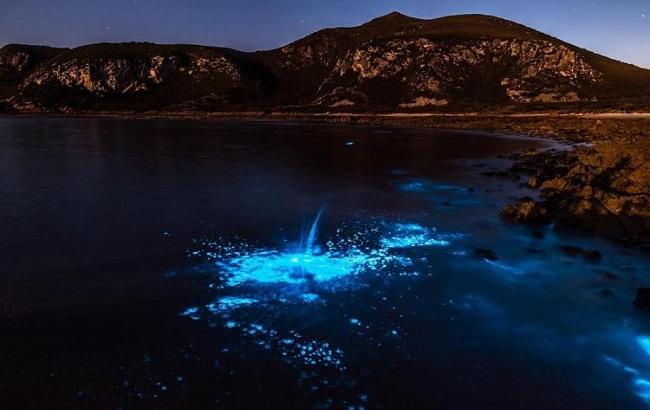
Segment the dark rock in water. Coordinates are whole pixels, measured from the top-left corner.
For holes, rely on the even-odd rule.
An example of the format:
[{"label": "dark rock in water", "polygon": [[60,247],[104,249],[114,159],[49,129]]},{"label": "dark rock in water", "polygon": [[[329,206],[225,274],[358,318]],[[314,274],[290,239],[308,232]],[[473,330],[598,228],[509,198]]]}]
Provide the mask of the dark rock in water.
[{"label": "dark rock in water", "polygon": [[493,251],[486,249],[478,249],[474,250],[474,256],[478,258],[487,260],[491,261],[495,261],[499,259]]},{"label": "dark rock in water", "polygon": [[534,175],[530,177],[527,183],[527,186],[531,188],[538,188],[541,184],[540,179],[536,176]]},{"label": "dark rock in water", "polygon": [[515,223],[540,224],[546,224],[550,222],[549,213],[544,205],[530,198],[526,197],[518,200],[516,203],[506,206],[501,213],[501,216],[507,221]]},{"label": "dark rock in water", "polygon": [[613,297],[615,294],[612,290],[608,289],[603,289],[598,293],[603,297]]},{"label": "dark rock in water", "polygon": [[468,187],[470,188],[467,188],[467,192],[470,193],[476,192],[474,191],[476,190],[472,187]]},{"label": "dark rock in water", "polygon": [[558,248],[567,256],[572,257],[576,257],[583,256],[586,261],[594,263],[599,262],[602,258],[602,254],[598,250],[586,249],[586,250],[576,246],[570,245],[565,245]]},{"label": "dark rock in water", "polygon": [[503,178],[510,179],[514,181],[518,181],[521,179],[520,175],[506,171],[488,171],[486,172],[482,172],[481,175],[489,177]]},{"label": "dark rock in water", "polygon": [[601,274],[600,276],[604,279],[610,281],[617,281],[619,278],[620,277],[616,274],[612,272],[607,271],[602,273]]},{"label": "dark rock in water", "polygon": [[650,288],[638,288],[636,294],[634,301],[634,305],[637,309],[646,311],[650,312]]},{"label": "dark rock in water", "polygon": [[572,257],[576,257],[580,256],[584,254],[584,250],[581,248],[576,246],[570,245],[559,246],[560,251],[566,255]]},{"label": "dark rock in water", "polygon": [[531,235],[534,239],[541,240],[545,238],[545,236],[542,232],[536,231],[534,231]]},{"label": "dark rock in water", "polygon": [[598,262],[602,259],[602,255],[599,251],[595,250],[588,249],[584,251],[584,258],[589,262]]},{"label": "dark rock in water", "polygon": [[545,251],[540,249],[534,248],[531,247],[526,249],[528,253],[535,254],[543,254],[547,252]]}]

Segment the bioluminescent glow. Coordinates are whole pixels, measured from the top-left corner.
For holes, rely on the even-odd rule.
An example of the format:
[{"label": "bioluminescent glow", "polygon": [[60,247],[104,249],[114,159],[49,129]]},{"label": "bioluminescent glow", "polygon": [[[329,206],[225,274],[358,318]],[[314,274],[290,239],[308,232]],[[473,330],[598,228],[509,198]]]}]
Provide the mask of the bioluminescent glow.
[{"label": "bioluminescent glow", "polygon": [[650,336],[638,336],[636,340],[639,345],[649,357],[650,355]]},{"label": "bioluminescent glow", "polygon": [[467,192],[467,189],[459,186],[444,184],[438,184],[428,180],[413,180],[399,185],[399,189],[405,192],[414,192],[418,193],[435,192],[447,192],[456,193]]},{"label": "bioluminescent glow", "polygon": [[410,248],[417,247],[426,247],[449,246],[450,242],[436,234],[436,228],[427,228],[419,224],[413,223],[399,223],[394,225],[394,231],[393,235],[388,236],[381,238],[381,245],[388,249]]},{"label": "bioluminescent glow", "polygon": [[254,304],[258,302],[258,300],[251,298],[233,296],[229,296],[220,298],[217,302],[209,304],[206,307],[210,312],[215,313],[221,313],[236,309],[243,306],[248,306]]},{"label": "bioluminescent glow", "polygon": [[318,225],[324,211],[324,208],[321,209],[316,216],[313,222],[309,232],[305,248],[305,254],[311,254],[312,253],[318,230]]},{"label": "bioluminescent glow", "polygon": [[312,303],[317,301],[321,298],[320,297],[318,294],[310,293],[305,293],[301,295],[302,300],[307,303]]},{"label": "bioluminescent glow", "polygon": [[[324,212],[322,208],[316,215],[304,242],[296,246],[286,246],[282,249],[255,248],[242,241],[237,242],[224,240],[206,241],[208,249],[202,253],[198,251],[190,252],[195,256],[201,254],[214,261],[219,268],[224,287],[234,289],[245,285],[247,293],[225,296],[205,307],[213,314],[221,314],[258,303],[260,299],[267,300],[269,295],[254,296],[254,286],[282,286],[283,295],[275,301],[311,303],[322,300],[319,294],[305,288],[325,286],[330,290],[334,287],[349,286],[349,279],[364,273],[377,275],[384,271],[388,276],[404,276],[413,264],[409,256],[399,254],[400,249],[420,247],[445,247],[450,245],[452,240],[461,235],[441,235],[433,228],[410,222],[368,224],[361,229],[355,228],[348,237],[342,228],[336,230],[336,238],[328,240],[322,248],[316,245],[319,226]],[[196,317],[201,313],[197,308],[185,316]],[[417,277],[417,271],[410,274]],[[287,286],[296,288],[291,291]]]},{"label": "bioluminescent glow", "polygon": [[[238,332],[242,337],[252,339],[253,345],[280,353],[285,363],[296,366],[332,367],[341,371],[345,370],[343,350],[330,346],[329,342],[303,336],[294,330],[280,332],[274,328],[246,319],[249,308],[260,307],[268,311],[281,304],[302,304],[306,307],[327,306],[333,292],[363,288],[364,278],[383,277],[418,276],[411,257],[400,253],[405,248],[449,246],[458,235],[440,235],[435,228],[409,222],[389,223],[378,221],[350,226],[344,223],[335,231],[336,235],[321,245],[317,244],[320,223],[324,214],[322,209],[316,215],[304,240],[297,244],[274,248],[270,247],[253,246],[240,239],[228,240],[221,238],[202,242],[206,250],[189,252],[193,256],[204,256],[216,265],[220,284],[213,289],[227,293],[206,306],[186,309],[182,314],[195,320],[217,318],[224,328],[232,332]],[[371,326],[354,317],[346,319],[356,332],[366,331]],[[399,340],[400,334],[391,323],[382,336],[394,341]]]},{"label": "bioluminescent glow", "polygon": [[391,249],[396,248],[425,247],[430,246],[446,246],[450,245],[450,242],[446,240],[432,238],[427,236],[426,234],[414,234],[412,235],[391,237],[382,239],[382,245],[387,248]]},{"label": "bioluminescent glow", "polygon": [[231,259],[221,265],[229,275],[227,282],[228,286],[235,286],[245,283],[253,282],[266,284],[273,283],[298,284],[308,282],[321,282],[330,281],[356,274],[365,267],[369,257],[361,252],[354,252],[342,255],[327,253],[320,254],[302,253],[287,253],[276,251],[261,251]]},{"label": "bioluminescent glow", "polygon": [[189,307],[180,313],[181,316],[190,317],[191,319],[196,320],[200,319],[199,311],[199,307]]},{"label": "bioluminescent glow", "polygon": [[228,321],[225,326],[234,331],[239,331],[242,337],[252,338],[255,342],[255,344],[265,349],[277,349],[288,364],[299,366],[314,366],[331,367],[341,371],[345,370],[344,359],[344,353],[341,349],[331,346],[329,342],[316,339],[308,338],[293,330],[283,335],[278,331],[268,327],[259,323],[252,323],[244,325],[234,321]]},{"label": "bioluminescent glow", "polygon": [[647,403],[650,404],[650,380],[645,379],[641,378],[634,379],[635,390],[637,395]]}]

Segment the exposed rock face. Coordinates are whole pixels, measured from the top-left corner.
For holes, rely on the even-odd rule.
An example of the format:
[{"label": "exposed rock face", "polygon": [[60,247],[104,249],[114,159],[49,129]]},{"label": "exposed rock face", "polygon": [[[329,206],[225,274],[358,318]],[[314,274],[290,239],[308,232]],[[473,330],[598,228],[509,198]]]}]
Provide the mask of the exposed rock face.
[{"label": "exposed rock face", "polygon": [[[6,101],[13,109],[21,111],[46,110],[68,111],[83,108],[112,109],[114,105],[129,109],[152,108],[193,102],[220,106],[236,103],[238,97],[254,100],[262,91],[263,75],[251,74],[245,56],[231,51],[193,46],[161,46],[142,43],[90,46],[61,53],[48,61],[40,64],[17,82],[14,93]],[[11,57],[6,59],[11,66],[22,67],[26,57],[19,53],[12,53]],[[82,106],[74,106],[75,102]]]},{"label": "exposed rock face", "polygon": [[76,59],[60,63],[56,63],[42,67],[28,77],[21,85],[22,87],[37,86],[54,83],[66,87],[80,87],[88,91],[98,93],[116,92],[121,93],[130,93],[147,90],[148,85],[159,84],[167,80],[178,68],[178,58],[174,56],[165,57],[156,56],[147,60],[132,62],[125,59],[101,59],[94,61],[80,61]]},{"label": "exposed rock face", "polygon": [[47,47],[35,46],[9,45],[0,49],[0,99],[14,95],[19,84],[35,67],[65,50],[59,49]]},{"label": "exposed rock face", "polygon": [[320,88],[319,103],[328,89],[345,85],[350,94],[362,94],[373,86],[381,87],[385,81],[398,84],[396,93],[409,99],[400,103],[402,107],[426,106],[425,99],[436,102],[431,105],[444,105],[439,102],[451,99],[461,99],[473,89],[480,95],[490,93],[494,100],[509,99],[516,102],[557,102],[576,101],[580,99],[576,90],[594,85],[603,80],[603,76],[574,51],[563,45],[554,44],[549,41],[505,40],[455,40],[437,41],[425,38],[397,39],[378,44],[371,42],[348,52],[343,58],[338,60],[330,75]]},{"label": "exposed rock face", "polygon": [[43,66],[33,73],[20,85],[25,88],[34,85],[40,86],[49,83],[54,83],[66,87],[80,87],[88,91],[96,93],[105,93],[114,92],[124,94],[147,90],[149,86],[165,83],[177,74],[184,73],[198,81],[208,80],[217,75],[226,76],[235,84],[241,80],[241,76],[237,67],[225,57],[217,55],[209,58],[189,54],[189,61],[181,65],[181,58],[176,55],[165,56],[159,55],[134,61],[130,61],[124,58],[88,60],[84,61],[75,59]]},{"label": "exposed rock face", "polygon": [[27,65],[30,60],[30,55],[25,52],[21,51],[12,51],[9,49],[2,48],[4,49],[0,49],[0,66],[3,71],[8,72],[12,72],[21,73]]}]

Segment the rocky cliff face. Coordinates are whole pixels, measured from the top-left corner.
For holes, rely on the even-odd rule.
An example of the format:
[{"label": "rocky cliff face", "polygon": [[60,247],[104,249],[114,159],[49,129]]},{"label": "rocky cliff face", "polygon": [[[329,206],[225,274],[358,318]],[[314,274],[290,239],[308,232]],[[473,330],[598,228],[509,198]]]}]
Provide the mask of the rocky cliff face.
[{"label": "rocky cliff face", "polygon": [[7,96],[10,96],[16,92],[16,88],[27,74],[44,62],[65,50],[55,48],[35,46],[13,45],[9,45],[0,49],[0,99]]},{"label": "rocky cliff face", "polygon": [[[123,44],[119,45],[94,45],[84,49],[65,52],[31,70],[17,85],[15,94],[6,101],[16,110],[53,109],[67,111],[79,109],[85,105],[102,110],[105,103],[108,108],[123,104],[128,109],[169,107],[174,106],[180,110],[187,101],[202,101],[216,105],[237,104],[239,97],[246,97],[250,101],[263,92],[263,73],[251,73],[244,56],[239,53],[226,50],[192,46],[162,46],[146,44]],[[21,54],[16,53],[6,60],[19,65],[23,58]]]},{"label": "rocky cliff face", "polygon": [[548,41],[506,40],[456,40],[438,41],[425,38],[391,40],[380,44],[370,43],[349,51],[343,58],[339,59],[328,77],[319,88],[316,103],[334,105],[345,102],[349,105],[368,102],[372,95],[379,93],[386,83],[392,84],[400,107],[414,107],[430,105],[445,105],[453,100],[474,99],[478,96],[483,99],[497,101],[509,100],[517,103],[579,101],[579,90],[595,86],[603,80],[603,74],[599,72],[574,51],[562,45],[554,44]]},{"label": "rocky cliff face", "polygon": [[0,49],[0,96],[6,108],[20,111],[45,110],[72,111],[76,110],[155,109],[191,110],[273,109],[346,110],[425,110],[476,104],[539,104],[591,102],[619,86],[643,96],[650,94],[650,71],[627,66],[582,50],[512,22],[485,16],[461,16],[432,20],[419,20],[394,13],[359,27],[324,30],[276,50],[253,53],[199,46],[168,46],[140,43],[91,45],[71,50],[10,46]]}]

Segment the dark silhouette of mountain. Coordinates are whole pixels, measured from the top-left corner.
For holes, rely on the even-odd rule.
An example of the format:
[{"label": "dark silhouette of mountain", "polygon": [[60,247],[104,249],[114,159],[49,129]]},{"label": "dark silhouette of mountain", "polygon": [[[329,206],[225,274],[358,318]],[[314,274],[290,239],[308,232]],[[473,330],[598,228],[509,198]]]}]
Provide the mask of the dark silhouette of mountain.
[{"label": "dark silhouette of mountain", "polygon": [[334,111],[419,111],[509,107],[524,109],[535,107],[621,108],[650,107],[650,71],[601,56],[511,21],[485,15],[465,15],[425,20],[392,13],[357,27],[325,29],[278,49],[249,53],[229,49],[191,45],[161,45],[146,43],[94,44],[72,49],[11,45],[0,49],[0,98],[5,111],[56,111],[60,112],[146,110],[201,111],[269,110]]}]

